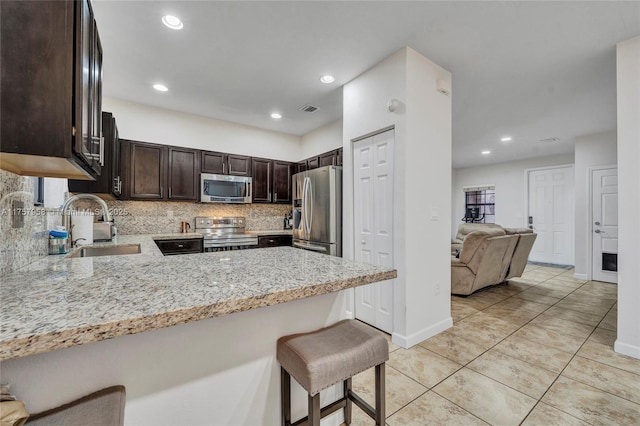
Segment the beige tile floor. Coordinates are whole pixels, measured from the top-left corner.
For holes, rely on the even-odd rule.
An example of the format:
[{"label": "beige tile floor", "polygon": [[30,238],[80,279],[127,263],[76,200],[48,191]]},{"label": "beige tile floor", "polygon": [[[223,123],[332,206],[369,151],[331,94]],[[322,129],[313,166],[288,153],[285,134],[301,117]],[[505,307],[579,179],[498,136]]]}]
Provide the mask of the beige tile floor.
[{"label": "beige tile floor", "polygon": [[[452,313],[454,327],[407,350],[390,343],[390,359],[387,364],[386,395],[387,425],[572,425],[640,425],[640,361],[614,352],[613,345],[616,337],[617,289],[615,285],[599,282],[587,282],[574,279],[572,270],[528,265],[522,277],[464,298],[452,296]],[[354,377],[354,390],[372,405],[374,400],[372,369]],[[361,410],[354,406],[353,424],[358,426],[374,424]]]}]

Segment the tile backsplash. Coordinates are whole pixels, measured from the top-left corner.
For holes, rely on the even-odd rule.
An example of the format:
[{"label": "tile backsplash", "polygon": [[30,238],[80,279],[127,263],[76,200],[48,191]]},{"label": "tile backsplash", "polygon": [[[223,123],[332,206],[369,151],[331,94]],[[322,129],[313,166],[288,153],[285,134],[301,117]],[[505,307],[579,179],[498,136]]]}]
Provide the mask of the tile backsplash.
[{"label": "tile backsplash", "polygon": [[[245,216],[247,230],[278,230],[283,229],[283,216],[291,210],[291,205],[251,204],[204,204],[189,202],[120,201],[107,201],[107,205],[114,215],[114,222],[119,234],[151,234],[180,232],[182,220],[190,223],[192,232],[195,228],[195,216]],[[98,204],[90,205],[89,208],[96,208]],[[88,205],[78,203],[77,206],[84,207]]]},{"label": "tile backsplash", "polygon": [[[33,208],[33,178],[20,176],[0,169],[0,275],[13,271],[42,257],[48,255],[48,231],[61,223],[61,219],[57,209]],[[17,211],[24,220],[24,226],[17,228],[13,227],[14,200],[24,202],[24,207]]]},{"label": "tile backsplash", "polygon": [[[120,200],[106,202],[114,217],[114,221],[119,234],[151,234],[180,232],[181,222],[186,221],[191,224],[191,231],[195,230],[195,216],[245,216],[247,230],[283,230],[283,218],[291,209],[291,205],[261,204],[204,204],[189,202],[119,201]],[[58,209],[33,208],[33,178],[20,176],[0,169],[0,275],[11,272],[48,254],[48,231],[61,223],[61,217]],[[12,227],[13,201],[24,201],[24,209],[20,210],[25,224],[19,228]],[[73,205],[80,209],[96,209],[100,206],[89,200],[80,200]]]}]

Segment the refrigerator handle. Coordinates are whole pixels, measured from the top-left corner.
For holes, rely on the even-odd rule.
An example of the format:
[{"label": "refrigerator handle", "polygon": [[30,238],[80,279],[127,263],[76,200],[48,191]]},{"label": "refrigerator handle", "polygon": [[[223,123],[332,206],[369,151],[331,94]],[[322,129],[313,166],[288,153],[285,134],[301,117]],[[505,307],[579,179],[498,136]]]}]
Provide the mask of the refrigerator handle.
[{"label": "refrigerator handle", "polygon": [[313,224],[313,198],[314,200],[313,191],[313,186],[311,185],[311,181],[309,181],[308,189],[309,195],[310,193],[309,200],[310,200],[309,205],[310,203],[309,210],[309,219],[308,232],[311,233],[311,229]]},{"label": "refrigerator handle", "polygon": [[303,229],[305,236],[308,232],[307,227],[308,226],[307,221],[307,202],[306,204],[307,198],[307,177],[304,177],[303,181],[302,196],[303,227]]}]

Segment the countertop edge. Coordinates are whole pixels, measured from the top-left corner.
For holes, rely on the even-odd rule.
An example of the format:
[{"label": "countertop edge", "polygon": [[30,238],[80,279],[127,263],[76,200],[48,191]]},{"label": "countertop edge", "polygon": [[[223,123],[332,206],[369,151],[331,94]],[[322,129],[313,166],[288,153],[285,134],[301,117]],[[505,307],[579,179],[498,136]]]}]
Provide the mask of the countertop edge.
[{"label": "countertop edge", "polygon": [[164,312],[158,314],[105,323],[68,330],[16,338],[5,342],[0,343],[0,361],[48,352],[56,350],[106,340],[126,335],[130,335],[187,323],[292,301],[339,291],[390,279],[397,278],[397,270],[369,274],[343,280],[321,283],[303,288],[288,290],[242,299],[221,302],[213,305],[207,305]]}]

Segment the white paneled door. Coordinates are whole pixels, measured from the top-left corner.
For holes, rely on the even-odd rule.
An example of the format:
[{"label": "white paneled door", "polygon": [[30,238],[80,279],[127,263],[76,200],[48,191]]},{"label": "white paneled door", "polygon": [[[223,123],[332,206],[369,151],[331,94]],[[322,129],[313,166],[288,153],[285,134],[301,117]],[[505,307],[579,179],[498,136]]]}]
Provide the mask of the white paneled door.
[{"label": "white paneled door", "polygon": [[618,191],[617,168],[593,170],[591,182],[592,194],[592,280],[617,283],[618,223]]},{"label": "white paneled door", "polygon": [[[390,130],[354,143],[353,167],[354,175],[354,234],[355,260],[386,267],[393,267],[393,157],[394,131]],[[355,288],[355,317],[388,333],[393,332],[393,279],[369,285]]]},{"label": "white paneled door", "polygon": [[555,168],[532,170],[528,171],[528,225],[538,234],[529,257],[530,261],[540,262],[563,265],[574,265],[574,176],[573,165]]}]

